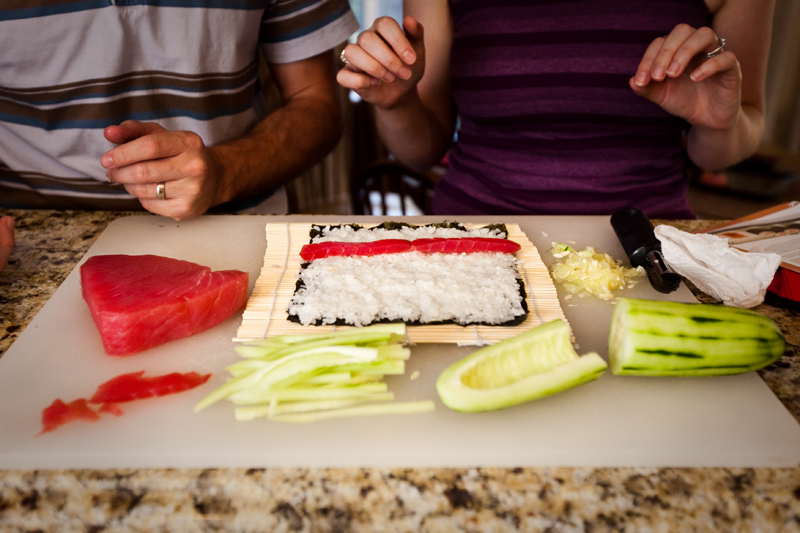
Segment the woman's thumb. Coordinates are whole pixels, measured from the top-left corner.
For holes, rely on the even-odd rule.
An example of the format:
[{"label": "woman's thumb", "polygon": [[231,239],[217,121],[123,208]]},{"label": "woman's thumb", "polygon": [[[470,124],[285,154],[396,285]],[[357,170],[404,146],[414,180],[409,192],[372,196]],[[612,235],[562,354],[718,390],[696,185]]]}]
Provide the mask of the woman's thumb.
[{"label": "woman's thumb", "polygon": [[407,38],[419,58],[424,56],[424,26],[412,16],[406,16],[403,21],[403,27]]}]

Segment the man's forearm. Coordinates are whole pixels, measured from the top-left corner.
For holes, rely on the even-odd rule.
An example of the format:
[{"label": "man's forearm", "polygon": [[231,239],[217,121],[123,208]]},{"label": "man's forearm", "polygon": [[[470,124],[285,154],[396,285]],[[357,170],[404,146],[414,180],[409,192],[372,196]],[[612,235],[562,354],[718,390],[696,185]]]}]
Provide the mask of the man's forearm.
[{"label": "man's forearm", "polygon": [[337,99],[309,98],[300,97],[292,100],[263,119],[246,136],[211,148],[211,153],[222,170],[215,199],[215,205],[235,199],[269,192],[286,183],[320,160],[335,147],[341,135],[341,113]]}]

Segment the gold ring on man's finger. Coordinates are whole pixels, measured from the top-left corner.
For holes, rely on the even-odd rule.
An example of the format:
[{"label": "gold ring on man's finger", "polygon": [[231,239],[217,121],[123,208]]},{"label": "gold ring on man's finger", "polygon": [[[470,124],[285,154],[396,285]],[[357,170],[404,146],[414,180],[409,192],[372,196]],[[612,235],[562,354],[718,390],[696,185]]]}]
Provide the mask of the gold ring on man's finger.
[{"label": "gold ring on man's finger", "polygon": [[345,55],[345,49],[343,49],[340,54],[340,61],[345,65],[349,64],[348,63],[348,61]]}]

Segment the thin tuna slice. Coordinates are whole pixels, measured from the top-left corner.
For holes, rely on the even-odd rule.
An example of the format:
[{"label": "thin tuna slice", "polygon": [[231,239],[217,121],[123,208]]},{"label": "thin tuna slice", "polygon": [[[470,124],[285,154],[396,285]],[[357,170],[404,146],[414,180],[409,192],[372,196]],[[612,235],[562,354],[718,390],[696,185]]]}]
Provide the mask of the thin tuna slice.
[{"label": "thin tuna slice", "polygon": [[43,410],[41,415],[42,429],[39,435],[50,432],[69,422],[77,420],[85,420],[93,422],[100,419],[100,415],[89,406],[86,399],[77,399],[67,404],[58,398],[49,406]]},{"label": "thin tuna slice", "polygon": [[433,238],[417,239],[413,241],[414,250],[424,253],[450,253],[454,254],[465,253],[514,253],[520,250],[521,246],[514,241],[498,238],[472,237],[464,238]]},{"label": "thin tuna slice", "polygon": [[100,385],[88,402],[93,403],[114,404],[149,398],[158,397],[190,390],[203,384],[210,378],[211,374],[202,375],[195,372],[181,373],[173,373],[159,376],[145,377],[143,371],[138,371],[117,376]]},{"label": "thin tuna slice", "polygon": [[89,258],[80,268],[83,298],[87,303],[100,334],[106,354],[120,356],[131,355],[162,344],[202,332],[223,322],[245,306],[248,294],[248,273],[236,270],[230,270],[213,272],[207,267],[186,261],[152,255],[102,255]]},{"label": "thin tuna slice", "polygon": [[410,252],[413,248],[411,241],[403,239],[384,239],[370,242],[350,242],[328,241],[304,245],[300,252],[301,258],[306,261],[335,256],[369,256]]},{"label": "thin tuna slice", "polygon": [[328,241],[304,245],[300,252],[301,258],[306,261],[336,256],[370,256],[403,253],[414,251],[425,253],[451,253],[451,254],[484,252],[489,253],[515,253],[522,247],[517,243],[508,239],[477,237],[466,237],[464,238],[428,238],[416,239],[412,241],[400,239],[387,239],[368,242],[350,242]]}]

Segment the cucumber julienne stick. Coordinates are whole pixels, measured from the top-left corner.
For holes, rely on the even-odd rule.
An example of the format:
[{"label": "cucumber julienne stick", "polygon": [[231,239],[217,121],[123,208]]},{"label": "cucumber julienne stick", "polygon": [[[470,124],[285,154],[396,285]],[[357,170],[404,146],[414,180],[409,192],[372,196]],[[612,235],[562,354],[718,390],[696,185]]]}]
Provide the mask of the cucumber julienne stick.
[{"label": "cucumber julienne stick", "polygon": [[331,333],[303,335],[285,335],[237,346],[236,351],[245,359],[228,367],[231,378],[195,405],[196,412],[222,399],[226,399],[236,404],[235,415],[237,420],[251,420],[265,416],[276,421],[301,423],[330,418],[430,411],[434,408],[433,402],[392,402],[393,396],[381,380],[385,374],[403,374],[410,350],[402,346],[406,333],[405,324],[383,324],[351,330],[342,330]]},{"label": "cucumber julienne stick", "polygon": [[757,370],[778,360],[785,351],[785,340],[780,328],[770,319],[753,311],[719,305],[657,301],[620,298],[613,313],[609,337],[609,359],[612,373],[622,375],[667,376],[711,376],[737,374]]}]

